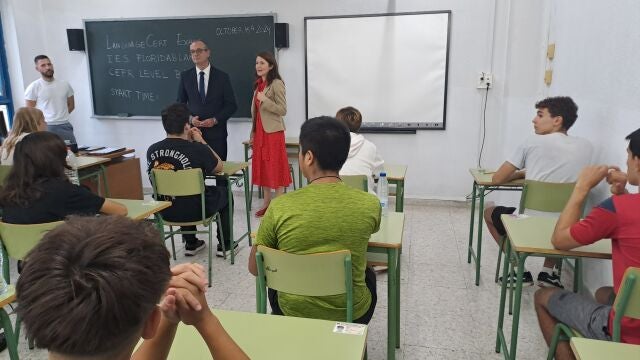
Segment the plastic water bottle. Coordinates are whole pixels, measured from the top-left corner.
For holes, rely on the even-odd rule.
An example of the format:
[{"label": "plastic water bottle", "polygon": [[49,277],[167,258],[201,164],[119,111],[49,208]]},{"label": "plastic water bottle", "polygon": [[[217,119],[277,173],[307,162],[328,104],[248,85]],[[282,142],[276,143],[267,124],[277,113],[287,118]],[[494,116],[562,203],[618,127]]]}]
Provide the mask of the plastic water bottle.
[{"label": "plastic water bottle", "polygon": [[80,184],[78,172],[77,167],[77,158],[74,153],[73,153],[69,147],[67,147],[67,155],[66,159],[67,165],[72,168],[70,169],[66,169],[65,167],[65,173],[69,179],[72,184],[78,185]]},{"label": "plastic water bottle", "polygon": [[386,176],[386,172],[381,172],[380,175],[377,186],[377,195],[379,199],[383,216],[386,216],[388,212],[388,181]]}]

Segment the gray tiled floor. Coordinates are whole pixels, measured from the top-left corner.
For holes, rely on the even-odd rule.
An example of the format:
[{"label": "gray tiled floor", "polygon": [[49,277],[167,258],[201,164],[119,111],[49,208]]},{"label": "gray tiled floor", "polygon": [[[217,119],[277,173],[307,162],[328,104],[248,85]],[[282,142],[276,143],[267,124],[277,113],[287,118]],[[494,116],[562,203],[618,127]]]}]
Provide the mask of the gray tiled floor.
[{"label": "gray tiled floor", "polygon": [[[463,203],[435,201],[409,201],[405,206],[406,216],[402,261],[401,298],[401,347],[396,353],[396,358],[408,360],[423,359],[501,359],[502,355],[494,352],[499,296],[499,287],[492,281],[498,247],[486,236],[483,246],[483,265],[480,287],[473,285],[474,272],[472,265],[466,263],[466,247],[468,239],[469,207]],[[213,283],[207,294],[209,305],[218,308],[242,311],[255,311],[255,291],[254,278],[248,273],[246,265],[249,253],[247,243],[243,242],[234,266],[216,257],[213,263]],[[546,357],[546,346],[539,332],[532,303],[535,287],[524,289],[520,329],[518,359],[540,359]],[[370,326],[368,343],[369,359],[374,360],[386,358],[386,304],[387,281],[385,272],[378,275],[379,302]],[[235,228],[237,232],[246,227],[242,197],[236,194]],[[20,359],[46,359],[45,351],[28,349],[23,338],[20,343]],[[178,262],[197,261],[206,266],[206,252],[190,259],[183,257],[182,244],[176,244],[178,252]],[[542,264],[537,259],[530,259],[527,266],[535,274]],[[9,359],[6,351],[0,354],[0,359]],[[252,216],[253,228],[260,222]],[[506,325],[510,329],[511,319],[507,316]],[[254,203],[254,211],[261,201],[257,199]]]}]

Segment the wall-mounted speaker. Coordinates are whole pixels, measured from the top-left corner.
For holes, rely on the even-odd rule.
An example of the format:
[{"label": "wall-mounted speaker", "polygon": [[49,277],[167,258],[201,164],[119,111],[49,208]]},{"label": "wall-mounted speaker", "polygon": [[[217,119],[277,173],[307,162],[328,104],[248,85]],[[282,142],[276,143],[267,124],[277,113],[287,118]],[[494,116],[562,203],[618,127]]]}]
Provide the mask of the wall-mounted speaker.
[{"label": "wall-mounted speaker", "polygon": [[84,33],[83,29],[66,29],[67,33],[68,43],[70,51],[85,51]]},{"label": "wall-mounted speaker", "polygon": [[279,49],[280,48],[289,48],[289,23],[275,23],[275,47]]}]

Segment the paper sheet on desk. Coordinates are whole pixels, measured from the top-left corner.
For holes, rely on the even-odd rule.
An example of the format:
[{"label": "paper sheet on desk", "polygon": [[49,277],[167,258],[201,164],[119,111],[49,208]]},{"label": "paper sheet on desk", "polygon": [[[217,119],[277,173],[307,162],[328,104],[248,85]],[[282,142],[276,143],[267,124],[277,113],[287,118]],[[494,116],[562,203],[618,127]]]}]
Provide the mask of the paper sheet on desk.
[{"label": "paper sheet on desk", "polygon": [[99,150],[94,151],[90,152],[90,154],[95,155],[104,155],[113,153],[124,150],[126,149],[123,147],[118,148],[110,147],[106,147]]}]

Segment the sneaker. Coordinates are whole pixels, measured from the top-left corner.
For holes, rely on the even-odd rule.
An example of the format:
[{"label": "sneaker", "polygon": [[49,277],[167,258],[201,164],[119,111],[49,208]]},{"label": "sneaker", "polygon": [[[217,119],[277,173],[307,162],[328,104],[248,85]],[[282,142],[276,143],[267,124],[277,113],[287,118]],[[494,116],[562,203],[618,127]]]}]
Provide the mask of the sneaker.
[{"label": "sneaker", "polygon": [[[532,276],[530,272],[526,270],[523,274],[522,282],[523,286],[531,286],[534,284]],[[508,282],[509,280],[508,286],[513,286],[515,287],[516,280],[516,276],[515,272],[513,272],[509,275]],[[500,277],[497,284],[500,286],[502,285],[502,277]]]},{"label": "sneaker", "polygon": [[268,208],[268,206],[258,210],[255,214],[255,216],[258,218],[260,218],[264,216]]},{"label": "sneaker", "polygon": [[556,287],[561,289],[565,289],[561,282],[559,276],[555,271],[551,274],[548,273],[548,272],[542,271],[538,274],[537,280],[538,286],[543,287],[552,287],[550,286]]},{"label": "sneaker", "polygon": [[[219,245],[217,246],[216,255],[218,257],[224,257],[225,255],[226,254],[222,251],[222,247]],[[234,255],[236,255],[239,251],[238,245],[239,244],[235,243],[234,248]],[[229,254],[229,249],[226,250],[227,254],[228,256]]]},{"label": "sneaker", "polygon": [[205,248],[205,241],[201,240],[196,240],[191,242],[187,242],[185,245],[185,256],[193,256],[203,249]]}]

